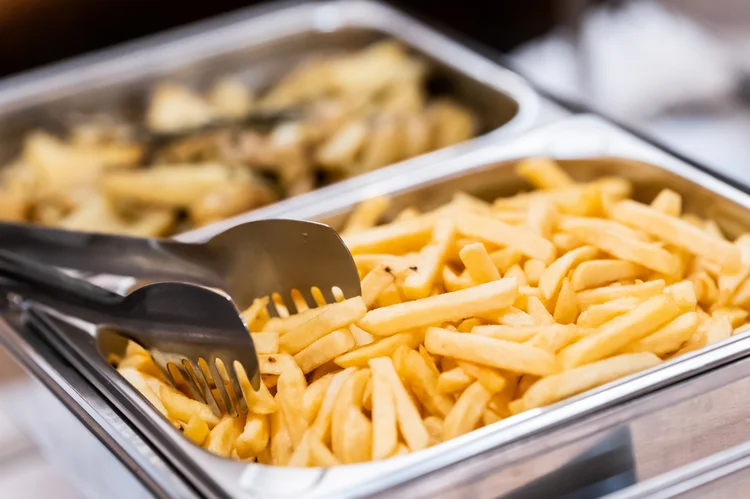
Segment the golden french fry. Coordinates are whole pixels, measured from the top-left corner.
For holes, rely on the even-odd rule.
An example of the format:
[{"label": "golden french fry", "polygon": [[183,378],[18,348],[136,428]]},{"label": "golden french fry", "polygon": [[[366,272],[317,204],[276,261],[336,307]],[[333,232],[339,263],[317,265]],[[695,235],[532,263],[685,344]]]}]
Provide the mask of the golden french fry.
[{"label": "golden french fry", "polygon": [[280,375],[278,381],[276,398],[283,416],[286,427],[295,448],[300,445],[303,436],[308,427],[308,423],[300,403],[303,399],[307,386],[307,382],[301,369],[295,365],[285,368]]},{"label": "golden french fry", "polygon": [[353,407],[348,407],[346,416],[342,423],[344,426],[343,433],[345,436],[343,443],[341,463],[348,464],[362,462],[370,460],[372,455],[373,429],[371,421],[357,408]]},{"label": "golden french fry", "polygon": [[554,233],[551,239],[557,249],[559,253],[566,253],[584,245],[584,242],[579,239],[573,235],[569,233],[563,232]]},{"label": "golden french fry", "polygon": [[573,186],[575,181],[551,158],[539,158],[531,158],[525,159],[519,162],[516,167],[516,172],[535,186],[540,189],[559,189]]},{"label": "golden french fry", "polygon": [[547,239],[551,238],[554,225],[556,221],[557,214],[552,203],[544,199],[533,200],[530,205],[526,217],[526,224],[532,232]]},{"label": "golden french fry", "polygon": [[475,379],[474,377],[468,374],[459,367],[443,371],[438,377],[437,388],[438,393],[448,394],[453,393],[460,392],[467,388]]},{"label": "golden french fry", "polygon": [[356,347],[355,339],[348,328],[343,328],[332,332],[314,342],[293,356],[297,364],[302,370],[306,374]]},{"label": "golden french fry", "polygon": [[718,317],[722,316],[726,317],[729,321],[733,328],[737,328],[744,324],[750,314],[747,310],[744,310],[739,308],[725,307],[715,309],[712,313],[712,317]]},{"label": "golden french fry", "polygon": [[368,311],[361,297],[354,297],[339,303],[334,304],[298,327],[280,337],[280,346],[281,350],[294,355],[331,332],[349,325],[363,318]]},{"label": "golden french fry", "polygon": [[679,307],[670,297],[662,294],[649,299],[642,303],[632,310],[602,326],[597,333],[585,337],[561,351],[559,357],[563,366],[569,369],[604,358],[618,351],[627,344],[640,340],[664,324],[676,318],[680,311]]},{"label": "golden french fry", "polygon": [[348,327],[353,336],[357,347],[365,346],[374,342],[375,338],[370,334],[353,324]]},{"label": "golden french fry", "polygon": [[500,279],[500,274],[497,268],[492,261],[485,247],[482,243],[475,243],[464,246],[459,253],[459,257],[466,267],[466,269],[474,282],[479,284],[494,281]]},{"label": "golden french fry", "polygon": [[588,244],[596,247],[603,251],[623,260],[630,261],[650,269],[667,274],[673,273],[678,264],[674,256],[656,244],[643,241],[624,231],[615,229],[612,222],[599,219],[570,218],[560,222],[560,229],[571,233],[575,236]]},{"label": "golden french fry", "polygon": [[445,288],[448,292],[453,292],[469,288],[475,284],[466,271],[459,276],[447,265],[443,267],[442,277]]},{"label": "golden french fry", "polygon": [[525,228],[509,225],[500,221],[486,216],[468,214],[461,217],[461,222],[456,229],[465,236],[471,237],[503,247],[516,247],[524,254],[532,258],[538,259],[546,263],[550,263],[554,260],[556,252],[554,245],[547,240]]},{"label": "golden french fry", "polygon": [[664,293],[670,296],[680,308],[682,311],[691,311],[696,309],[697,299],[694,284],[690,281],[685,280],[668,286],[664,288]]},{"label": "golden french fry", "polygon": [[651,203],[650,205],[653,209],[670,216],[679,217],[682,211],[682,197],[673,190],[665,188],[661,190]]},{"label": "golden french fry", "polygon": [[483,411],[492,397],[492,393],[485,388],[482,384],[477,381],[472,384],[461,394],[450,412],[445,418],[443,428],[443,440],[451,439],[473,430],[478,424],[481,419]]},{"label": "golden french fry", "polygon": [[496,393],[501,391],[506,387],[507,383],[505,377],[499,372],[492,368],[470,362],[459,360],[457,360],[458,366],[466,373],[477,380],[480,383],[491,393]]},{"label": "golden french fry", "polygon": [[249,413],[247,417],[243,431],[237,438],[235,442],[235,449],[238,455],[242,459],[247,459],[256,456],[262,452],[268,444],[270,436],[270,429],[268,416]]},{"label": "golden french fry", "polygon": [[519,343],[524,342],[540,334],[549,335],[555,335],[560,327],[566,327],[558,325],[537,324],[537,325],[518,326],[498,325],[484,325],[475,327],[471,332],[477,334],[502,340],[515,342]]},{"label": "golden french fry", "polygon": [[697,313],[693,312],[687,312],[673,320],[655,332],[629,345],[623,349],[623,352],[629,353],[650,352],[660,356],[676,351],[685,343],[689,340],[696,331],[700,322]]},{"label": "golden french fry", "polygon": [[[555,324],[555,319],[549,312],[542,302],[535,296],[531,296],[527,298],[527,308],[528,314],[532,316],[537,323],[542,324]],[[560,304],[560,299],[558,299],[556,303]]]},{"label": "golden french fry", "polygon": [[404,345],[410,348],[416,348],[423,338],[423,334],[419,331],[407,331],[383,338],[364,346],[357,348],[334,359],[335,363],[344,368],[351,367],[363,367],[367,365],[370,359],[379,357],[392,355],[400,346]]},{"label": "golden french fry", "polygon": [[720,264],[724,273],[731,275],[741,271],[741,255],[738,248],[724,240],[712,236],[703,230],[681,219],[665,214],[654,209],[631,200],[622,200],[614,207],[611,214],[612,218],[642,230],[676,246]]},{"label": "golden french fry", "polygon": [[521,310],[519,310],[514,307],[510,307],[500,313],[497,320],[501,325],[512,326],[529,326],[538,324],[537,320],[531,315]]},{"label": "golden french fry", "polygon": [[707,344],[712,344],[726,339],[732,336],[733,329],[731,324],[726,316],[718,316],[710,318],[705,325]]},{"label": "golden french fry", "polygon": [[302,312],[284,317],[278,317],[270,318],[263,326],[263,331],[277,332],[280,336],[300,326],[334,305],[332,304],[309,309]]},{"label": "golden french fry", "polygon": [[299,445],[297,445],[289,459],[287,466],[292,467],[305,467],[310,466],[312,459],[308,433],[306,432]]},{"label": "golden french fry", "polygon": [[260,332],[254,333],[250,332],[257,354],[279,354],[279,335],[275,332]]},{"label": "golden french fry", "polygon": [[556,260],[543,272],[539,279],[539,287],[547,300],[553,299],[559,290],[563,280],[571,269],[578,265],[582,262],[594,258],[599,251],[591,246],[583,246],[567,253]]},{"label": "golden french fry", "polygon": [[644,268],[632,262],[621,260],[591,260],[580,263],[573,272],[570,279],[573,290],[577,292],[583,290],[603,286],[618,281],[624,281],[643,277],[646,272]]},{"label": "golden french fry", "polygon": [[302,411],[309,425],[313,423],[315,418],[319,411],[324,399],[326,393],[334,377],[334,373],[328,373],[310,383],[305,390],[302,400]]},{"label": "golden french fry", "polygon": [[202,446],[206,439],[208,438],[210,431],[205,421],[200,418],[197,414],[194,414],[187,424],[183,425],[182,430],[184,435],[197,445]]},{"label": "golden french fry", "polygon": [[438,392],[437,388],[438,374],[433,372],[423,358],[417,351],[411,350],[407,355],[404,361],[405,380],[417,398],[430,414],[441,417],[445,417],[454,404],[451,398]]},{"label": "golden french fry", "polygon": [[555,304],[554,315],[554,321],[561,324],[570,324],[575,323],[579,313],[578,300],[576,294],[571,287],[568,278],[564,279]]},{"label": "golden french fry", "polygon": [[570,325],[555,324],[541,330],[524,343],[528,345],[545,350],[555,355],[563,348],[574,341],[578,332],[578,327]]},{"label": "golden french fry", "polygon": [[657,365],[662,361],[655,355],[647,352],[641,353],[623,354],[544,378],[533,384],[523,395],[523,409],[527,410],[548,405],[569,397],[615,380]]},{"label": "golden french fry", "polygon": [[240,315],[244,323],[248,325],[254,322],[266,309],[268,305],[270,300],[268,296],[263,297],[254,299],[252,304],[244,311]]},{"label": "golden french fry", "polygon": [[[349,415],[349,409],[353,409],[361,414],[361,406],[365,389],[371,374],[369,369],[361,369],[354,372],[349,376],[341,387],[335,401],[331,417],[331,447],[334,454],[341,462],[347,461],[345,455],[348,451],[347,440],[349,438],[346,433]],[[355,429],[359,430],[359,425],[354,423]]]},{"label": "golden french fry", "polygon": [[215,427],[220,421],[213,413],[208,405],[190,398],[175,390],[164,385],[160,390],[159,397],[169,417],[187,424],[195,414],[211,428]]},{"label": "golden french fry", "polygon": [[425,337],[425,346],[430,353],[447,356],[480,364],[521,373],[528,373],[542,375],[552,374],[559,369],[553,356],[547,352],[538,348],[475,334],[456,333],[440,328],[430,327]]},{"label": "golden french fry", "polygon": [[389,267],[382,265],[375,268],[368,273],[361,282],[361,296],[367,308],[373,306],[379,297],[389,286],[393,284],[395,280],[395,276]]},{"label": "golden french fry", "polygon": [[528,286],[537,286],[540,278],[543,273],[546,269],[545,263],[539,260],[531,259],[525,262],[523,268],[524,273],[528,282]]},{"label": "golden french fry", "polygon": [[391,199],[386,196],[378,196],[368,199],[359,204],[352,215],[349,218],[345,227],[342,232],[344,234],[350,234],[364,229],[368,229],[376,225],[379,220],[388,209],[391,203]]},{"label": "golden french fry", "polygon": [[484,324],[485,323],[482,319],[478,318],[470,318],[463,321],[458,325],[457,330],[460,332],[470,332],[473,328]]},{"label": "golden french fry", "polygon": [[409,329],[426,326],[431,324],[455,320],[490,312],[509,306],[515,299],[517,292],[517,282],[513,279],[502,279],[468,289],[431,297],[378,309],[370,311],[356,324],[361,328],[375,335],[385,336]]},{"label": "golden french fry", "polygon": [[258,391],[254,390],[247,376],[243,366],[239,362],[235,362],[234,367],[238,377],[243,394],[250,411],[259,414],[269,414],[275,412],[277,407],[274,397],[271,394],[265,382],[261,381]]},{"label": "golden french fry", "polygon": [[519,264],[524,255],[518,248],[512,247],[508,247],[501,250],[495,251],[489,255],[494,264],[500,272],[505,273],[513,266]]},{"label": "golden french fry", "polygon": [[380,372],[373,370],[372,375],[372,433],[373,437],[372,446],[372,460],[384,459],[391,456],[394,452],[398,443],[396,404],[395,398],[387,378],[383,377]]},{"label": "golden french fry", "polygon": [[516,265],[511,266],[505,274],[504,278],[514,278],[517,280],[519,288],[523,286],[529,286],[528,278],[523,270],[517,263]]},{"label": "golden french fry", "polygon": [[421,247],[429,239],[435,220],[429,217],[419,217],[413,219],[374,228],[350,234],[344,235],[343,239],[352,254],[363,253],[375,253],[382,252],[396,254],[401,254],[413,249]]},{"label": "golden french fry", "polygon": [[285,425],[284,419],[281,411],[276,411],[270,415],[270,450],[271,464],[279,466],[283,466],[287,465],[293,453],[294,449],[290,435]]},{"label": "golden french fry", "polygon": [[422,248],[416,265],[417,270],[406,277],[402,289],[406,297],[410,299],[417,299],[426,298],[430,293],[444,263],[455,233],[453,220],[449,219],[443,219],[436,222],[433,232],[431,243]]},{"label": "golden french fry", "polygon": [[739,287],[747,278],[750,273],[750,234],[743,234],[733,243],[740,251],[742,263],[742,267],[740,271],[733,275],[719,275],[718,280],[719,294],[716,300],[720,306],[727,304]]},{"label": "golden french fry", "polygon": [[212,428],[203,445],[209,451],[224,457],[229,457],[235,445],[235,442],[242,433],[245,425],[245,420],[241,417],[234,418],[226,415],[223,419]]},{"label": "golden french fry", "polygon": [[657,295],[663,291],[665,287],[665,282],[661,279],[637,284],[617,286],[613,285],[605,287],[582,291],[576,294],[581,310],[585,310],[592,306],[609,302],[621,298],[626,298],[628,297],[643,300]]},{"label": "golden french fry", "polygon": [[590,306],[580,314],[577,321],[577,325],[581,328],[595,328],[635,308],[642,300],[638,298],[630,296],[623,297]]},{"label": "golden french fry", "polygon": [[412,451],[418,450],[428,447],[430,438],[429,434],[420,416],[419,412],[399,378],[391,358],[381,357],[369,360],[369,365],[373,372],[387,380],[393,393],[396,404],[396,413],[400,432],[406,443]]},{"label": "golden french fry", "polygon": [[330,383],[315,420],[310,427],[314,435],[323,442],[327,441],[330,434],[332,415],[337,398],[342,387],[349,377],[355,372],[355,368],[348,368],[343,371],[336,373]]},{"label": "golden french fry", "polygon": [[308,440],[310,448],[310,458],[312,466],[325,467],[325,468],[329,467],[338,466],[340,463],[326,446],[314,434],[308,434]]},{"label": "golden french fry", "polygon": [[[149,401],[159,413],[166,417],[168,416],[167,410],[159,397],[158,392],[154,390],[150,387],[147,379],[147,375],[134,368],[119,366],[118,369],[119,374],[121,375]],[[192,418],[183,422],[191,423]],[[199,444],[201,442],[195,442]]]}]

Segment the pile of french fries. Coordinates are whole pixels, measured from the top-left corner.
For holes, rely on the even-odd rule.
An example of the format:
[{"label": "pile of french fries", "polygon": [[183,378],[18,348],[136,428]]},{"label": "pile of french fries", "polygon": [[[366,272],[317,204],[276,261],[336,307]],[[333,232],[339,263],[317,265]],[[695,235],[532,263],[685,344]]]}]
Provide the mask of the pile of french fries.
[{"label": "pile of french fries", "polygon": [[221,455],[278,466],[329,466],[384,459],[429,447],[525,411],[540,408],[725,339],[744,329],[750,304],[750,233],[728,242],[715,222],[682,213],[682,196],[666,188],[648,205],[630,199],[632,186],[623,178],[602,178],[589,183],[577,183],[551,159],[535,158],[520,161],[516,171],[538,189],[489,203],[460,192],[446,205],[425,214],[412,207],[398,213],[390,224],[377,225],[392,204],[387,198],[375,198],[360,205],[341,232],[356,261],[362,281],[362,295],[311,308],[299,297],[294,299],[299,313],[270,318],[266,308],[274,297],[259,298],[243,315],[260,355],[263,384],[256,393],[243,377],[243,391],[251,412],[245,418],[216,417],[205,404],[189,398],[187,391],[169,387],[145,351],[131,344],[118,370],[193,442]]},{"label": "pile of french fries", "polygon": [[[63,139],[44,131],[31,132],[24,140],[20,154],[6,166],[0,178],[0,220],[36,223],[70,229],[144,236],[161,236],[217,221],[326,184],[466,140],[479,132],[479,122],[471,111],[450,98],[429,96],[427,82],[431,68],[398,44],[387,40],[357,52],[307,60],[270,88],[257,94],[236,78],[222,77],[204,94],[177,83],[162,83],[154,89],[143,123],[127,125],[99,115],[75,126]],[[288,116],[265,126],[250,125],[248,116],[273,114]]]}]

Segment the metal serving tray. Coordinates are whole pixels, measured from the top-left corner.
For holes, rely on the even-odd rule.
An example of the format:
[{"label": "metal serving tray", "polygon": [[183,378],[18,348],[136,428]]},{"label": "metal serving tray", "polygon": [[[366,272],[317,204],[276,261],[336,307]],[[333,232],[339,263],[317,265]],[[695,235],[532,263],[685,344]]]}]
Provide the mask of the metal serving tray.
[{"label": "metal serving tray", "polygon": [[[64,327],[69,341],[88,353],[81,359],[65,344],[56,345],[71,363],[105,396],[119,414],[202,494],[208,497],[233,497],[290,496],[321,497],[364,495],[378,493],[413,497],[427,490],[438,493],[430,484],[441,482],[436,477],[449,476],[462,462],[477,463],[490,451],[521,457],[526,445],[546,448],[552,443],[545,436],[556,428],[572,426],[583,419],[646,399],[657,391],[722,366],[750,354],[750,336],[744,333],[727,341],[665,363],[660,366],[546,408],[529,411],[423,451],[380,462],[343,466],[330,469],[292,469],[240,463],[216,457],[188,442],[106,363],[104,355],[118,352],[125,345],[117,342],[102,342],[98,346],[87,332],[61,321],[41,316],[42,324],[34,329],[43,336],[49,327]],[[374,172],[363,189],[358,178],[330,188],[325,195],[268,207],[241,218],[287,217],[319,219],[338,225],[357,203],[372,195],[391,194],[397,206],[414,205],[425,209],[445,201],[457,189],[483,196],[514,192],[521,184],[513,172],[512,160],[533,155],[549,155],[562,160],[562,164],[575,178],[584,179],[602,175],[621,175],[634,181],[637,196],[651,197],[665,185],[684,194],[686,210],[712,217],[729,233],[743,232],[750,227],[750,198],[743,193],[645,143],[598,118],[582,116],[535,130],[521,137],[477,149],[458,158],[443,161],[389,180]],[[509,471],[507,479],[515,488],[538,478],[532,473],[522,473]],[[7,330],[0,338],[12,345],[24,339]],[[195,239],[205,237],[216,228],[208,227],[185,237]],[[688,439],[695,435],[685,432],[677,437]],[[559,460],[571,459],[571,455],[563,453]],[[390,490],[405,483],[406,489]],[[425,475],[431,478],[423,483],[419,478]]]},{"label": "metal serving tray", "polygon": [[[150,89],[159,81],[172,80],[203,88],[220,75],[234,74],[253,88],[262,88],[275,81],[298,63],[312,56],[359,49],[377,40],[391,38],[398,40],[429,61],[448,92],[473,109],[483,121],[486,140],[528,129],[540,119],[540,99],[525,80],[497,64],[398,11],[379,3],[365,0],[353,0],[300,4],[283,3],[279,6],[254,8],[108,50],[12,78],[0,82],[0,164],[17,154],[25,133],[37,127],[64,133],[71,119],[85,114],[101,112],[133,121],[144,114]],[[475,139],[403,162],[409,165],[418,166],[458,154],[473,143]]]}]

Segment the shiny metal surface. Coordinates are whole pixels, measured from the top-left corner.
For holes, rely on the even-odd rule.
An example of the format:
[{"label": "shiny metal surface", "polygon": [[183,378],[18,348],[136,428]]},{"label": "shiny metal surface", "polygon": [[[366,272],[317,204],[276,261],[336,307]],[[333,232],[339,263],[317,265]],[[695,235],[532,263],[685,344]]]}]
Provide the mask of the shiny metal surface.
[{"label": "shiny metal surface", "polygon": [[430,63],[438,77],[446,83],[451,94],[474,110],[485,125],[483,137],[399,163],[416,167],[444,157],[452,157],[479,141],[517,133],[535,125],[540,111],[540,99],[522,78],[390,7],[373,1],[353,0],[265,6],[250,9],[29,73],[0,82],[0,164],[15,155],[27,131],[40,127],[63,132],[72,118],[93,112],[101,112],[131,120],[141,117],[146,109],[150,89],[159,81],[174,80],[197,86],[204,86],[218,75],[232,74],[254,88],[267,86],[304,59],[328,53],[359,49],[377,40],[390,37],[399,40]]},{"label": "shiny metal surface", "polygon": [[[693,378],[710,384],[716,379],[712,372],[750,354],[750,337],[742,335],[550,407],[524,413],[426,450],[381,462],[338,467],[327,470],[276,468],[228,461],[209,454],[186,441],[104,362],[102,354],[117,353],[116,349],[100,351],[88,336],[65,324],[67,336],[80,343],[90,358],[101,359],[96,369],[70,355],[70,359],[107,397],[129,422],[140,429],[170,462],[178,463],[187,481],[207,490],[236,497],[261,497],[272,489],[278,497],[333,497],[384,493],[390,497],[469,493],[496,497],[498,490],[512,491],[563,465],[575,466],[575,456],[601,443],[602,435],[595,432],[613,427],[614,419],[602,428],[592,425],[603,413],[624,415],[626,421],[659,408],[645,402],[662,399],[666,405],[679,402],[680,398],[661,398],[657,396]],[[255,215],[312,218],[338,225],[356,203],[372,195],[389,193],[394,196],[394,210],[411,203],[426,209],[447,199],[456,190],[465,190],[484,197],[512,192],[522,184],[512,171],[512,159],[541,154],[557,157],[574,177],[582,179],[605,174],[621,175],[634,181],[637,196],[649,197],[666,185],[685,195],[685,210],[714,217],[729,234],[748,230],[750,201],[746,195],[596,118],[582,116],[541,128],[512,141],[499,141],[491,146],[480,148],[455,160],[440,162],[407,176],[385,179],[371,178],[370,188],[361,189],[358,178],[335,187],[322,199],[294,205],[284,211],[282,204],[261,210]],[[677,454],[690,460],[691,442],[699,436],[680,426],[671,436],[683,452]],[[495,476],[494,468],[483,467],[485,463],[498,463],[502,477],[483,488],[472,489],[469,484],[485,474],[472,472],[483,469],[488,476]],[[662,455],[658,446],[649,453],[632,455],[630,459],[648,466]],[[512,466],[515,461],[534,454],[550,460],[543,466]],[[648,421],[643,427],[645,441],[665,433]],[[615,444],[605,443],[603,452],[618,454],[622,437],[618,435]],[[597,433],[586,439],[569,429],[576,428]],[[503,461],[487,460],[491,452],[503,456]],[[208,229],[188,237],[204,238]],[[745,372],[733,371],[739,380]],[[566,448],[571,441],[580,447]],[[702,392],[690,391],[691,398]]]},{"label": "shiny metal surface", "polygon": [[[197,399],[207,402],[218,418],[222,415],[219,405],[226,407],[231,417],[248,410],[244,398],[239,396],[243,391],[234,363],[241,363],[256,390],[260,382],[259,363],[253,342],[235,307],[227,295],[202,286],[176,282],[154,283],[137,288],[124,297],[78,278],[67,275],[55,268],[6,251],[0,251],[0,290],[6,293],[12,292],[32,302],[26,318],[31,322],[39,319],[34,313],[34,304],[39,303],[52,308],[57,312],[89,323],[99,344],[110,344],[116,336],[133,340],[148,350],[167,378],[173,378],[170,365],[178,371]],[[40,332],[49,333],[50,341],[67,343],[69,348],[75,349],[77,345],[58,329],[40,326]],[[232,398],[223,383],[217,383],[219,401],[210,388],[213,380],[223,380],[229,383],[235,393]],[[224,365],[226,377],[220,374],[219,361]],[[233,400],[237,400],[239,407],[235,407]]]},{"label": "shiny metal surface", "polygon": [[[358,274],[350,253],[336,232],[322,224],[293,220],[261,220],[234,226],[202,243],[185,243],[164,239],[151,239],[64,230],[24,224],[0,223],[0,247],[44,264],[70,269],[134,277],[152,282],[161,281],[185,282],[218,288],[229,294],[237,307],[243,311],[258,297],[279,293],[290,311],[297,312],[290,294],[295,288],[312,308],[318,306],[310,291],[314,287],[319,288],[328,302],[334,303],[332,288],[339,287],[346,297],[358,296],[361,292]],[[269,304],[269,314],[279,316],[273,304]]]}]

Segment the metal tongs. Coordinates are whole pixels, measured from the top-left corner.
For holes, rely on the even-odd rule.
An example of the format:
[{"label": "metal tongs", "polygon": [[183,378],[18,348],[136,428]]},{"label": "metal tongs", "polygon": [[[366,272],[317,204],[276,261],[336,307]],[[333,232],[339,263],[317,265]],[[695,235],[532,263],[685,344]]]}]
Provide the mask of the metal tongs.
[{"label": "metal tongs", "polygon": [[[216,413],[220,412],[211,390],[213,380],[223,404],[231,416],[247,411],[238,363],[243,367],[254,388],[259,385],[259,366],[254,346],[234,303],[224,295],[202,286],[207,285],[224,289],[233,297],[238,296],[247,304],[254,298],[278,292],[288,309],[296,311],[290,292],[297,289],[311,308],[318,306],[310,288],[317,287],[329,303],[335,301],[332,289],[336,285],[347,297],[360,294],[359,278],[352,257],[335,231],[322,224],[289,220],[267,220],[238,225],[202,244],[81,233],[23,225],[0,224],[0,246],[33,257],[37,262],[0,249],[0,288],[37,301],[58,311],[94,324],[98,329],[112,329],[146,347],[169,380],[175,381],[168,366],[176,368],[197,399],[207,402]],[[90,271],[183,281],[150,284],[122,296],[61,272],[45,264]],[[268,313],[279,315],[272,303]]]}]

